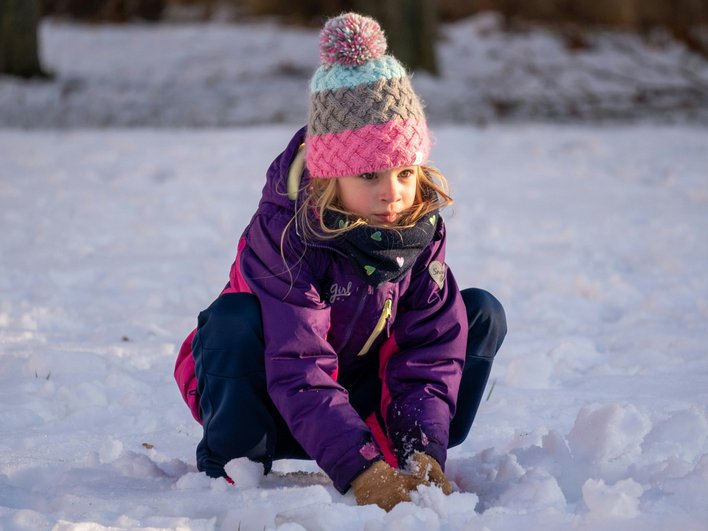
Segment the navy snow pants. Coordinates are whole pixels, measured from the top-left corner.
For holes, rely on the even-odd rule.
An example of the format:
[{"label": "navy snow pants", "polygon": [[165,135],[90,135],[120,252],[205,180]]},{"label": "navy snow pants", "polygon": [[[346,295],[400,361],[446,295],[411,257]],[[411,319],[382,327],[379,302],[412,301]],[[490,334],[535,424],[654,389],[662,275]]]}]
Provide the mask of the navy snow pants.
[{"label": "navy snow pants", "polygon": [[[201,404],[203,437],[197,448],[197,468],[212,477],[225,476],[224,466],[232,459],[242,456],[263,464],[266,474],[276,459],[310,459],[295,439],[268,395],[265,378],[263,337],[259,303],[255,296],[244,292],[221,295],[198,318],[198,330],[192,345]],[[506,319],[502,305],[489,292],[471,287],[461,292],[467,311],[469,330],[466,356],[457,403],[456,413],[450,425],[449,447],[461,444],[467,437],[481,401],[494,358],[506,334]],[[351,382],[338,382],[349,391],[350,403],[363,419],[379,409],[381,388],[376,364],[367,375]]]}]

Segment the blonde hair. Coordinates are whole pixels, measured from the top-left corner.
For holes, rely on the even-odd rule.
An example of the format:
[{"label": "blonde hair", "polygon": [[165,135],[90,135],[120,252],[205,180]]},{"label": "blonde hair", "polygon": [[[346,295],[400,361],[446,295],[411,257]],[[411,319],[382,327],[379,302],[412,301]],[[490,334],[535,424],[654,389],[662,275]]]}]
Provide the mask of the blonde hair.
[{"label": "blonde hair", "polygon": [[[298,208],[294,216],[294,220],[298,226],[302,235],[306,240],[310,239],[323,240],[333,239],[359,226],[366,224],[366,220],[344,209],[339,201],[337,183],[336,178],[311,178],[310,182],[305,191],[304,200]],[[435,168],[428,166],[416,166],[417,175],[415,200],[413,205],[399,216],[396,222],[395,228],[408,228],[413,226],[423,217],[427,214],[451,204],[453,200],[449,194],[449,187],[446,178]],[[341,227],[328,227],[325,222],[325,210],[330,210],[341,214],[347,217],[348,223]]]}]

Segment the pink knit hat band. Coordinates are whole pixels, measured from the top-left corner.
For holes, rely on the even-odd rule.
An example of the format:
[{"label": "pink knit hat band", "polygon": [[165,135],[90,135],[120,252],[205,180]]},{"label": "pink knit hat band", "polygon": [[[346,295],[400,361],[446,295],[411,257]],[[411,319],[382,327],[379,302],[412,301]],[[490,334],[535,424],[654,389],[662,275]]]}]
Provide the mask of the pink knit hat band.
[{"label": "pink knit hat band", "polygon": [[430,144],[427,127],[424,121],[412,119],[403,121],[391,121],[381,124],[368,125],[359,129],[308,137],[306,146],[306,161],[309,172],[314,176],[320,178],[330,178],[359,175],[364,173],[380,171],[390,168],[420,164],[427,161],[430,151]]}]

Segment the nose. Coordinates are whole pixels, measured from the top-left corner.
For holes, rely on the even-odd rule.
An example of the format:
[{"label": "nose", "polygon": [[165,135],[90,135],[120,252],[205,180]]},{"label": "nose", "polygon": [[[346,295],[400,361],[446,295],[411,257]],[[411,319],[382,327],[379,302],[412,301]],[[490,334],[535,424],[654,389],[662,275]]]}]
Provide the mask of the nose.
[{"label": "nose", "polygon": [[380,197],[383,203],[394,203],[401,200],[401,185],[395,173],[391,171],[381,173],[379,178],[380,188]]}]

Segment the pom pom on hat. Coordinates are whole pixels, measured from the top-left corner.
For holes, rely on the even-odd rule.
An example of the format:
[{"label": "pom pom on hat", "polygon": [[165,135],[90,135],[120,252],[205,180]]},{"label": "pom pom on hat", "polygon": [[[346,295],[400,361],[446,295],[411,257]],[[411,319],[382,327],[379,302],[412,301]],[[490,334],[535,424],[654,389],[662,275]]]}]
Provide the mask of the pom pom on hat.
[{"label": "pom pom on hat", "polygon": [[337,64],[350,67],[360,66],[369,61],[381,56],[386,52],[387,43],[383,32],[376,20],[353,13],[347,13],[331,19],[326,23],[320,34],[320,58],[323,65],[327,67]]}]

